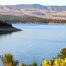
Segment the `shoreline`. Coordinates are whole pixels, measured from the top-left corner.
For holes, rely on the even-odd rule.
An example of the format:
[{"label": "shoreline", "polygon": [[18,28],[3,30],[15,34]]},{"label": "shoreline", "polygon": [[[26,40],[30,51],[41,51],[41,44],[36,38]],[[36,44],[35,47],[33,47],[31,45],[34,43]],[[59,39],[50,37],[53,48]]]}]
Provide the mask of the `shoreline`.
[{"label": "shoreline", "polygon": [[5,28],[1,27],[0,30],[0,34],[5,33],[9,33],[13,32],[22,31],[21,29],[18,29],[14,27],[3,27]]},{"label": "shoreline", "polygon": [[51,25],[66,25],[66,23],[51,23],[53,22],[49,23],[51,22],[47,23],[43,23],[35,22],[36,23],[28,22],[24,23],[20,22],[15,22],[17,23],[11,23],[14,24],[40,24]]}]

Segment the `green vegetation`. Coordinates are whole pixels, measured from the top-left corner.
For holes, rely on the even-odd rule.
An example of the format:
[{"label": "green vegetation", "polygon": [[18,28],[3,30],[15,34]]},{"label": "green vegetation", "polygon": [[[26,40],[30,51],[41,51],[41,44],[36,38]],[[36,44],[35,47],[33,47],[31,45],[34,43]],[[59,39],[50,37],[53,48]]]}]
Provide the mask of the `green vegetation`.
[{"label": "green vegetation", "polygon": [[32,62],[34,63],[27,65],[29,64],[22,64],[24,63],[20,64],[19,63],[19,62],[13,58],[13,55],[9,53],[8,53],[4,55],[0,55],[0,59],[2,60],[3,66],[18,66],[16,65],[23,66],[37,66],[37,63],[36,62]]},{"label": "green vegetation", "polygon": [[33,23],[37,24],[44,23],[44,24],[51,23],[66,23],[66,20],[58,19],[48,19],[42,18],[31,16],[25,16],[27,15],[23,16],[17,16],[5,15],[0,15],[0,20],[5,21],[9,23]]},{"label": "green vegetation", "polygon": [[42,66],[66,66],[66,48],[63,48],[60,52],[56,58],[49,60],[44,59],[42,63]]},{"label": "green vegetation", "polygon": [[59,58],[63,58],[62,59],[66,58],[66,48],[63,48],[60,52],[60,54],[59,52],[57,57]]},{"label": "green vegetation", "polygon": [[[41,65],[42,66],[66,66],[66,48],[63,48],[60,52],[57,57],[50,60],[44,59]],[[22,63],[19,64],[17,60],[14,59],[12,54],[8,53],[9,54],[1,55],[0,56],[0,57],[3,63],[3,66],[18,66],[16,65],[21,66],[38,66],[36,62],[34,62],[31,64],[22,64],[24,63],[20,64]]]},{"label": "green vegetation", "polygon": [[13,55],[9,53],[1,56],[0,57],[3,63],[3,66],[16,66],[18,63],[18,61],[13,59]]},{"label": "green vegetation", "polygon": [[34,62],[31,64],[23,64],[23,63],[18,66],[37,66],[37,64],[38,63]]}]

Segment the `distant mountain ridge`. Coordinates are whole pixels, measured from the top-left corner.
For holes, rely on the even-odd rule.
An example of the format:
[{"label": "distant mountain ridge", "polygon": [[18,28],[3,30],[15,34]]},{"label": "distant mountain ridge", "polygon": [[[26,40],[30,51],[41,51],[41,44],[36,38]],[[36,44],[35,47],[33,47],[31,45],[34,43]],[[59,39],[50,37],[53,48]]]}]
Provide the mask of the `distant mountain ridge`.
[{"label": "distant mountain ridge", "polygon": [[27,8],[33,8],[42,9],[46,9],[45,6],[37,4],[22,4],[18,5],[6,5],[6,7],[11,8],[17,9],[21,9],[24,8],[22,9]]},{"label": "distant mountain ridge", "polygon": [[20,4],[18,5],[4,5],[7,7],[13,9],[22,9],[29,8],[33,8],[45,10],[56,11],[66,11],[66,6],[46,6],[38,4]]},{"label": "distant mountain ridge", "polygon": [[[0,5],[0,15],[5,15],[18,16],[22,17],[27,16],[33,16],[41,18],[55,19],[65,19],[66,21],[66,6],[46,6],[38,4],[19,4],[17,5]],[[6,19],[8,19],[7,17]]]}]

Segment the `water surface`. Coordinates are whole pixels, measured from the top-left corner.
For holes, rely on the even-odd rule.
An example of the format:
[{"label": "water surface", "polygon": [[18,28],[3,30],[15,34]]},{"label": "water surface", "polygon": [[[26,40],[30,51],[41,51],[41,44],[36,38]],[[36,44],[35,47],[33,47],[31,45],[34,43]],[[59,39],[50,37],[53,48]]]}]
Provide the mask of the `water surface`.
[{"label": "water surface", "polygon": [[0,36],[0,54],[8,53],[8,52],[13,54],[16,59],[23,63],[29,64],[33,62],[34,61],[35,61],[39,64],[41,64],[43,59],[45,58],[49,59],[57,56],[57,54],[62,48],[66,47],[66,25],[49,25],[35,24],[13,24],[13,26],[14,26],[23,30],[24,31],[15,32],[11,34],[3,35]]}]

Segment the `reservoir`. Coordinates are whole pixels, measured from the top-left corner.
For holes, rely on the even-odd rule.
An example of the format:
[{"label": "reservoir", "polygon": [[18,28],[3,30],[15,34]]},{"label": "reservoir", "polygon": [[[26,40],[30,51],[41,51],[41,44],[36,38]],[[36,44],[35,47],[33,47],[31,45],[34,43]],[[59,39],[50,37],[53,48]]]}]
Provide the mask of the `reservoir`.
[{"label": "reservoir", "polygon": [[2,35],[1,33],[0,38],[0,54],[11,53],[13,54],[15,59],[22,63],[30,64],[35,61],[40,65],[42,62],[44,58],[49,59],[53,58],[57,56],[57,52],[58,54],[62,48],[66,48],[66,25],[52,25],[38,24],[13,24],[14,27],[18,28],[23,30],[24,31],[15,32],[8,34],[4,34]]}]

